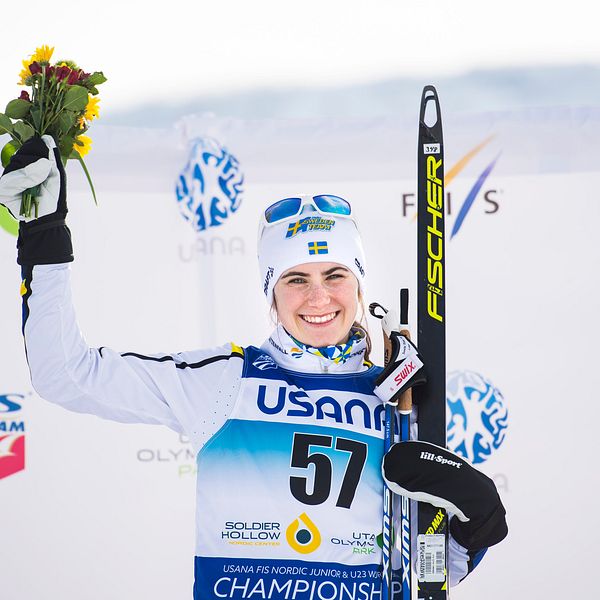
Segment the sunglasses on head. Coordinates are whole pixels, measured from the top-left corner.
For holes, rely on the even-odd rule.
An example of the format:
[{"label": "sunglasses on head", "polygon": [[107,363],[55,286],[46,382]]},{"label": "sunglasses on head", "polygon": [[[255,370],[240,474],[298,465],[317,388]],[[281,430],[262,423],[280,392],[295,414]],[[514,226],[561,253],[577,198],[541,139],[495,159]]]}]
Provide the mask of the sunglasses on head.
[{"label": "sunglasses on head", "polygon": [[347,216],[351,216],[351,206],[348,201],[338,196],[332,195],[316,195],[311,198],[291,197],[280,200],[269,206],[264,212],[264,219],[267,225],[268,225],[300,215],[307,204],[312,206],[318,212],[326,215]]}]

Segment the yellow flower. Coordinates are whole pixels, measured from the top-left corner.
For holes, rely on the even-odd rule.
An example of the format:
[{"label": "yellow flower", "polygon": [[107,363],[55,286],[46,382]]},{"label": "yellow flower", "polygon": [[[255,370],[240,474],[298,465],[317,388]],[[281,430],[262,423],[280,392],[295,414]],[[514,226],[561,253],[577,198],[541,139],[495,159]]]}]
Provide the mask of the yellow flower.
[{"label": "yellow flower", "polygon": [[47,45],[43,45],[37,48],[35,52],[32,56],[30,62],[36,61],[40,63],[49,63],[53,53],[55,47],[50,47]]},{"label": "yellow flower", "polygon": [[99,118],[99,106],[98,106],[100,99],[90,94],[88,96],[88,102],[86,106],[84,115],[83,115],[86,120],[90,121],[95,118]]},{"label": "yellow flower", "polygon": [[84,129],[86,125],[87,124],[85,119],[84,116],[80,116],[77,120],[77,124],[80,129]]},{"label": "yellow flower", "polygon": [[84,157],[91,149],[92,141],[90,137],[85,135],[80,135],[75,138],[75,143],[72,149],[79,153],[80,157]]},{"label": "yellow flower", "polygon": [[48,64],[55,48],[44,45],[35,49],[35,52],[27,59],[22,60],[23,69],[19,74],[19,85],[27,85],[27,79],[32,76],[29,67],[34,62]]},{"label": "yellow flower", "polygon": [[29,66],[32,61],[26,59],[22,60],[23,68],[19,75],[19,80],[18,85],[27,85],[27,80],[31,75],[31,71],[30,73]]}]

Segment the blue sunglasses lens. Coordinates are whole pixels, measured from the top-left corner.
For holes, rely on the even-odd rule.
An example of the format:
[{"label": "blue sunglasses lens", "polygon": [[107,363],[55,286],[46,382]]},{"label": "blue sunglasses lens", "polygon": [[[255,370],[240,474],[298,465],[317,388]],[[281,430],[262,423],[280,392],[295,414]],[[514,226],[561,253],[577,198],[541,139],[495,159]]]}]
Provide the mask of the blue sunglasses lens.
[{"label": "blue sunglasses lens", "polygon": [[332,195],[319,195],[313,197],[313,201],[320,211],[326,213],[344,215],[351,215],[351,206],[347,201],[340,197]]},{"label": "blue sunglasses lens", "polygon": [[[264,213],[265,219],[267,223],[274,223],[299,214],[302,203],[302,199],[297,197],[292,197],[281,200],[273,204],[266,209]],[[312,198],[313,202],[322,213],[329,214],[336,214],[346,216],[351,215],[351,206],[346,200],[338,196],[330,195],[319,195]]]},{"label": "blue sunglasses lens", "polygon": [[267,223],[273,223],[290,217],[298,214],[301,204],[301,198],[286,198],[273,204],[266,209],[264,215]]}]

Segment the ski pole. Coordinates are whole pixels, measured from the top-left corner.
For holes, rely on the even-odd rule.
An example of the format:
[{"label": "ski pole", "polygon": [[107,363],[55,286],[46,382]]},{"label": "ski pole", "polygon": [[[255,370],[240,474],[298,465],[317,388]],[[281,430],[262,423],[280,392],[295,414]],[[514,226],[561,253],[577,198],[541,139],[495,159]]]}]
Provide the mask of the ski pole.
[{"label": "ski pole", "polygon": [[[382,599],[391,600],[394,595],[392,556],[394,546],[393,531],[393,493],[384,485],[383,512],[382,567]],[[396,407],[400,416],[399,438],[401,442],[410,438],[410,416],[412,408],[412,392],[408,388],[395,402],[387,402],[385,406],[384,439],[384,452],[388,451],[396,439],[395,429],[396,425]],[[411,564],[410,551],[411,547],[410,516],[410,503],[408,498],[401,497],[401,531],[399,547],[402,561],[402,600],[411,600]],[[393,354],[393,344],[390,332],[398,330],[398,323],[394,312],[389,312],[379,304],[373,302],[369,307],[371,315],[382,320],[384,347],[384,366],[388,366]],[[408,330],[408,289],[402,289],[400,302],[401,326],[400,334],[410,339],[410,334]],[[382,310],[383,314],[376,313],[378,308]]]}]

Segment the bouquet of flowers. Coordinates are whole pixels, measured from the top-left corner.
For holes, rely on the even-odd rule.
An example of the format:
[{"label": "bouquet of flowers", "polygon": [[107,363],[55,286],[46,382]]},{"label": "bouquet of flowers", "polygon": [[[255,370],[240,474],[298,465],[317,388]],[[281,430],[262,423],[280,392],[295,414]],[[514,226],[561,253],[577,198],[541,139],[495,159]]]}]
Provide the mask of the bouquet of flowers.
[{"label": "bouquet of flowers", "polygon": [[[99,116],[98,86],[107,80],[102,72],[86,73],[72,61],[66,60],[50,64],[54,48],[45,45],[36,49],[34,54],[22,61],[23,67],[20,76],[19,85],[30,87],[31,91],[23,90],[18,98],[11,100],[7,105],[4,113],[0,113],[0,135],[9,134],[12,139],[1,150],[1,160],[4,167],[8,164],[10,158],[24,142],[33,136],[52,135],[57,145],[64,166],[69,159],[77,159],[81,164],[96,202],[96,197],[91,178],[83,158],[90,151],[91,139],[84,134],[89,128],[91,121]],[[33,208],[36,218],[38,204],[36,197],[39,193],[38,187],[24,191],[20,214],[29,218]]]}]

